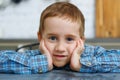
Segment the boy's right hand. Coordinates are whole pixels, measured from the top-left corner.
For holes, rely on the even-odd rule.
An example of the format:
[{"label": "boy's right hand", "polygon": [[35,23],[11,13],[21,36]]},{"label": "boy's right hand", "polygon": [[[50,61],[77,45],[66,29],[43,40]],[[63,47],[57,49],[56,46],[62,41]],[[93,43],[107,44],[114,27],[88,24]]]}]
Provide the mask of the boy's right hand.
[{"label": "boy's right hand", "polygon": [[45,44],[44,40],[41,40],[40,43],[39,47],[42,54],[46,55],[48,60],[48,66],[49,70],[52,70],[53,69],[52,58],[49,51],[48,50],[45,45]]}]

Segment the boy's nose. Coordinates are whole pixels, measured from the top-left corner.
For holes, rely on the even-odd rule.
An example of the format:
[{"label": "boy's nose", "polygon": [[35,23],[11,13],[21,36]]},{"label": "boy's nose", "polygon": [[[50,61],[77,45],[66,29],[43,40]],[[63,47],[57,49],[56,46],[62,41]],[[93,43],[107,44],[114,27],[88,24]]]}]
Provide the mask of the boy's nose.
[{"label": "boy's nose", "polygon": [[55,48],[56,51],[60,52],[64,52],[65,50],[65,44],[63,43],[58,43]]}]

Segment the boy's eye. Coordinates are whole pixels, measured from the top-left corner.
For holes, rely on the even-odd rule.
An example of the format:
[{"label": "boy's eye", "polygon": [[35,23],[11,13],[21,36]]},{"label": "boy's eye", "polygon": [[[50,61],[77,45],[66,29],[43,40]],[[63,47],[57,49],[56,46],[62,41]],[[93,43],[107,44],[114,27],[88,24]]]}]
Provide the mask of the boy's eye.
[{"label": "boy's eye", "polygon": [[67,38],[67,41],[73,41],[75,39],[71,38]]},{"label": "boy's eye", "polygon": [[54,40],[58,39],[54,36],[49,37],[50,40]]}]

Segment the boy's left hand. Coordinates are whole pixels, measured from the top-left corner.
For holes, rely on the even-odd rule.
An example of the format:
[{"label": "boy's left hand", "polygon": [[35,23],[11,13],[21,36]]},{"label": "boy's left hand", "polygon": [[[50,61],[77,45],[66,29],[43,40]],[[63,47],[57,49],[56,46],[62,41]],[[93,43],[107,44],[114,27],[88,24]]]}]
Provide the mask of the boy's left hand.
[{"label": "boy's left hand", "polygon": [[80,61],[80,57],[82,52],[84,49],[84,42],[80,39],[81,40],[77,41],[77,45],[73,52],[71,56],[70,64],[70,68],[75,71],[79,71],[81,67]]}]

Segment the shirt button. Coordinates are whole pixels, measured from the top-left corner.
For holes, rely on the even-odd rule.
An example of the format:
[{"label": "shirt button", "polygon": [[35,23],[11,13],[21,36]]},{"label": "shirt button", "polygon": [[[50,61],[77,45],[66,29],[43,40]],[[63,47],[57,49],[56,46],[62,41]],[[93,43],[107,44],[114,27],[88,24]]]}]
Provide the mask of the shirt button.
[{"label": "shirt button", "polygon": [[39,73],[42,73],[42,69],[40,67],[39,69]]},{"label": "shirt button", "polygon": [[90,66],[92,65],[91,62],[86,62],[88,63],[85,65]]}]

